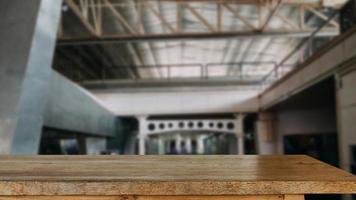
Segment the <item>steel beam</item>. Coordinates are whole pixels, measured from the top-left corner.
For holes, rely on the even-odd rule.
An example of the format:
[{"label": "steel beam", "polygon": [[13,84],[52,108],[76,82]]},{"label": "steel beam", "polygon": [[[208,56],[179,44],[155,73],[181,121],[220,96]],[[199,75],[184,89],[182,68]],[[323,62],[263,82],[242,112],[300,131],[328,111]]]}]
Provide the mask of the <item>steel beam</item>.
[{"label": "steel beam", "polygon": [[80,84],[84,87],[90,90],[113,89],[132,89],[137,88],[135,89],[150,88],[161,88],[184,87],[227,87],[231,86],[235,87],[242,86],[249,86],[259,88],[260,86],[260,82],[251,80],[241,80],[234,78],[228,78],[218,78],[206,80],[199,79],[193,78],[177,79],[168,81],[160,79],[140,80],[117,80],[95,81],[85,81]]},{"label": "steel beam", "polygon": [[[176,7],[177,13],[175,19],[171,22],[166,19],[164,15],[155,10],[153,2],[160,2],[160,0],[149,0],[140,2],[134,4],[137,19],[129,20],[118,11],[123,10],[130,10],[132,6],[130,3],[115,3],[110,0],[99,1],[95,5],[89,4],[83,9],[72,0],[66,0],[67,4],[80,20],[90,34],[89,38],[82,37],[76,38],[69,37],[66,33],[66,28],[61,29],[60,42],[81,41],[79,40],[88,41],[94,38],[98,41],[110,41],[114,42],[118,40],[123,41],[142,41],[180,39],[218,38],[222,38],[238,36],[257,36],[261,35],[272,36],[274,35],[281,36],[308,37],[311,33],[319,27],[307,26],[304,21],[305,9],[314,16],[326,21],[327,17],[323,12],[319,10],[325,2],[321,0],[306,0],[302,1],[292,0],[279,0],[272,1],[260,0],[253,4],[253,1],[231,0],[220,0],[215,3],[215,9],[217,20],[216,24],[212,23],[205,18],[204,13],[191,2],[201,2],[209,4],[209,1],[190,1],[186,0],[176,1]],[[122,25],[126,32],[107,33],[102,30],[102,26],[96,26],[98,30],[95,33],[95,28],[91,24],[89,19],[93,18],[96,21],[100,22],[99,15],[94,12],[90,12],[87,10],[97,10],[88,8],[88,6],[92,8],[99,7],[100,11],[104,7],[111,11],[114,16],[113,20],[118,20]],[[147,13],[152,13],[160,20],[163,31],[160,32],[150,32],[144,30],[140,12]],[[195,22],[204,25],[205,29],[200,32],[192,32],[185,30],[182,23],[183,17],[181,12],[183,8],[188,11],[198,20]],[[248,27],[251,30],[246,30],[238,28],[234,30],[224,30],[223,24],[226,24],[227,17],[223,17],[227,13],[232,13],[235,18],[243,22],[244,26]],[[294,19],[280,14],[279,9],[288,4],[297,9],[304,10],[298,14],[297,20],[302,22],[292,23]],[[248,2],[258,10],[258,12],[248,17],[243,15],[238,12],[237,8],[241,5],[248,3]],[[339,24],[335,21],[330,21],[331,26],[324,30],[326,36],[333,36],[339,34]],[[277,28],[269,26],[276,16],[280,17],[287,26],[283,25]],[[270,11],[264,20],[261,8],[266,8]],[[129,21],[133,21],[136,27],[132,27]],[[173,22],[177,24],[176,31],[173,26]],[[164,31],[167,26],[170,33]],[[136,10],[138,6],[141,10]]]},{"label": "steel beam", "polygon": [[[195,33],[173,34],[157,34],[135,35],[124,35],[120,36],[116,35],[112,36],[104,36],[100,38],[93,37],[79,38],[71,37],[73,38],[65,38],[59,39],[58,44],[60,46],[81,45],[102,44],[109,43],[111,44],[116,43],[139,42],[151,41],[174,40],[188,40],[192,39],[196,40],[205,39],[224,39],[240,37],[282,37],[280,36],[289,37],[309,37],[313,32],[313,30],[296,32],[294,31],[289,31],[267,31],[263,32],[257,31],[238,31],[234,32],[212,33]],[[325,28],[316,35],[319,37],[326,37],[335,36],[339,35],[339,30],[335,28]]]}]

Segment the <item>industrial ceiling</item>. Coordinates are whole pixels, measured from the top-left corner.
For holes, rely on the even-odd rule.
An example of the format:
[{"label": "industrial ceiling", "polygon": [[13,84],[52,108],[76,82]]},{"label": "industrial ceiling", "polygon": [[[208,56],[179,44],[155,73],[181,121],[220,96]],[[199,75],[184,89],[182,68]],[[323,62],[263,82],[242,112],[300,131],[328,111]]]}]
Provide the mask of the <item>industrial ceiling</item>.
[{"label": "industrial ceiling", "polygon": [[58,39],[54,68],[74,81],[81,83],[96,81],[121,81],[158,80],[162,81],[191,79],[204,80],[224,79],[249,81],[255,83],[260,83],[268,78],[277,67],[283,75],[305,60],[309,55],[323,44],[339,34],[339,24],[337,20],[337,9],[344,1],[299,0],[173,0],[65,0],[63,6],[62,19],[59,26]]}]

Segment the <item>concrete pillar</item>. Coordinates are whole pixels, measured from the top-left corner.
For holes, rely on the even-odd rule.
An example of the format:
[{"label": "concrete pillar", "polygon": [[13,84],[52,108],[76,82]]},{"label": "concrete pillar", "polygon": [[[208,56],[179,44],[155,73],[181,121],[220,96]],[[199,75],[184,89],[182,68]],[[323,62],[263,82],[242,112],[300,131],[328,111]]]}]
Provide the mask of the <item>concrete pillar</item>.
[{"label": "concrete pillar", "polygon": [[197,154],[204,154],[204,149],[205,149],[204,145],[204,141],[205,137],[203,136],[198,136],[197,139]]},{"label": "concrete pillar", "polygon": [[187,136],[185,139],[185,146],[188,154],[191,154],[192,152],[192,141],[190,137],[191,136]]},{"label": "concrete pillar", "polygon": [[239,135],[238,139],[237,137],[238,145],[238,155],[243,155],[245,154],[244,147],[244,140],[243,135]]},{"label": "concrete pillar", "polygon": [[10,1],[0,1],[0,13],[2,13],[0,20],[0,86],[0,129],[0,154],[34,154],[38,153],[39,146],[43,123],[43,114],[47,101],[49,89],[49,82],[52,70],[51,67],[56,39],[57,28],[60,16],[62,0],[33,0],[29,1],[17,0]]},{"label": "concrete pillar", "polygon": [[138,144],[139,150],[139,155],[145,155],[146,153],[146,136],[142,135],[138,137],[139,145]]},{"label": "concrete pillar", "polygon": [[148,136],[147,135],[148,131],[147,126],[147,117],[149,116],[141,115],[143,116],[138,116],[139,128],[138,137],[137,135],[138,141],[138,150],[139,155],[145,155],[146,153],[146,141]]},{"label": "concrete pillar", "polygon": [[170,145],[170,141],[168,138],[168,141],[166,137],[165,136],[164,144],[165,150],[165,154],[166,154],[170,151],[170,147],[169,149]]},{"label": "concrete pillar", "polygon": [[161,155],[165,154],[165,144],[162,136],[158,136],[158,154]]},{"label": "concrete pillar", "polygon": [[178,133],[175,137],[175,144],[177,152],[180,153],[182,152],[181,146],[182,140],[182,136],[179,134]]},{"label": "concrete pillar", "polygon": [[258,117],[258,120],[256,125],[257,129],[256,142],[258,154],[276,154],[277,150],[275,139],[276,135],[275,130],[276,132],[275,125],[275,117],[273,113],[260,113]]},{"label": "concrete pillar", "polygon": [[243,155],[245,153],[244,151],[245,147],[244,140],[244,121],[245,115],[241,114],[237,114],[239,115],[236,115],[237,121],[237,127],[235,127],[236,131],[237,145],[238,150],[237,151],[239,155]]}]

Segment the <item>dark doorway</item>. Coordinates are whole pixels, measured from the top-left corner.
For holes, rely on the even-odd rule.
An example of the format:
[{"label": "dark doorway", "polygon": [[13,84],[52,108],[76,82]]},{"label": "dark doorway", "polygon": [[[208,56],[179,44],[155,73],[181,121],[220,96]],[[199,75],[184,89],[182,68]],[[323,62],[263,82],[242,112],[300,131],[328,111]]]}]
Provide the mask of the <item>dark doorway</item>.
[{"label": "dark doorway", "polygon": [[[336,133],[330,133],[328,134],[318,134],[294,135],[284,136],[284,150],[285,154],[305,154],[334,166],[337,167],[339,166],[338,147],[337,137]],[[306,200],[318,200],[322,199],[327,200],[341,200],[341,195],[306,195]]]},{"label": "dark doorway", "polygon": [[334,134],[316,134],[300,135],[296,135],[284,136],[284,150],[285,154],[303,154],[308,155],[322,161],[334,166],[339,167],[338,148],[337,136],[335,132]]}]

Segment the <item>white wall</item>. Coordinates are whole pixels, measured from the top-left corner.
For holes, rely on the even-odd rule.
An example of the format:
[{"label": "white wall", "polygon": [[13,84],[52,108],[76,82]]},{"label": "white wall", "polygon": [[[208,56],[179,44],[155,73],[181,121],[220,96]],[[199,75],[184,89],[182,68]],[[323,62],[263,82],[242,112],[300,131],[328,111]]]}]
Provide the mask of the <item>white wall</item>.
[{"label": "white wall", "polygon": [[278,141],[277,152],[281,154],[283,153],[283,137],[287,135],[294,135],[298,134],[301,135],[319,133],[327,134],[331,133],[335,133],[337,132],[335,108],[314,108],[316,109],[292,110],[280,111],[276,114],[277,118],[277,123],[276,127],[278,135],[277,140]]},{"label": "white wall", "polygon": [[338,121],[339,129],[339,147],[340,147],[339,151],[340,155],[341,167],[346,170],[349,170],[350,164],[350,145],[356,145],[356,70],[351,72],[343,75],[341,75],[342,86],[337,90],[338,98],[338,107],[339,123]]},{"label": "white wall", "polygon": [[137,115],[170,114],[201,113],[212,113],[235,112],[257,112],[258,102],[256,96],[259,91],[251,90],[217,90],[215,91],[180,91],[172,92],[168,91],[164,92],[125,92],[117,93],[111,92],[106,93],[102,92],[94,94],[105,104],[105,106],[118,115]]}]

